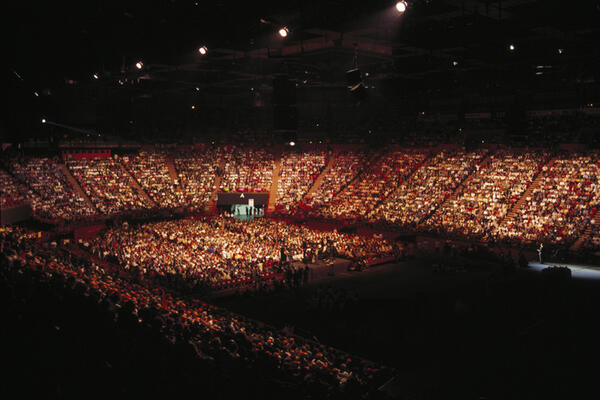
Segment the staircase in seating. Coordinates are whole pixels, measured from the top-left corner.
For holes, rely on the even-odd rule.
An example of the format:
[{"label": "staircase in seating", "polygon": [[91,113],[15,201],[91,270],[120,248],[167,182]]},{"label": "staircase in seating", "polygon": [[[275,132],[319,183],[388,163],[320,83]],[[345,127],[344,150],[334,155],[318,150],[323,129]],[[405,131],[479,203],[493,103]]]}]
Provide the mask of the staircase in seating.
[{"label": "staircase in seating", "polygon": [[327,164],[320,174],[319,175],[315,180],[307,193],[307,194],[303,197],[308,198],[312,197],[312,195],[321,185],[325,176],[329,171],[332,167],[335,162],[335,159],[337,155],[338,154],[334,152],[329,159]]},{"label": "staircase in seating", "polygon": [[381,151],[374,154],[371,154],[365,162],[363,168],[360,169],[353,178],[349,180],[333,195],[333,199],[337,196],[344,191],[353,184],[353,182],[360,178],[363,174],[369,171],[379,160],[385,153]]},{"label": "staircase in seating", "polygon": [[389,192],[386,196],[377,202],[373,207],[369,215],[374,215],[382,204],[384,204],[385,201],[396,193],[402,185],[402,183],[406,182],[413,178],[417,171],[418,171],[422,168],[426,168],[433,159],[435,154],[427,154],[426,158],[407,175],[401,182],[399,181],[395,183],[396,185],[393,190]]},{"label": "staircase in seating", "polygon": [[282,150],[283,149],[279,148],[275,150],[274,169],[273,170],[271,187],[269,193],[269,197],[267,209],[267,212],[271,212],[274,211],[277,198],[277,194],[279,175],[282,159]]},{"label": "staircase in seating", "polygon": [[[174,163],[173,159],[171,156],[167,156],[166,161],[169,174],[171,181],[172,184],[175,185],[179,178]],[[177,186],[177,190],[181,191],[181,185]]]},{"label": "staircase in seating", "polygon": [[146,192],[137,181],[135,178],[125,167],[119,160],[115,160],[115,162],[122,171],[124,175],[128,177],[130,185],[133,189],[137,191],[138,195],[143,198],[147,205],[153,207],[157,205],[149,196]]},{"label": "staircase in seating", "polygon": [[499,226],[501,226],[506,222],[510,222],[514,217],[518,211],[523,205],[534,190],[539,187],[543,180],[544,175],[542,172],[542,168],[546,165],[549,169],[555,161],[556,161],[558,157],[553,157],[544,164],[540,169],[532,182],[519,199],[513,206],[504,218],[500,223]]},{"label": "staircase in seating", "polygon": [[450,196],[449,196],[432,211],[420,221],[419,220],[419,225],[421,225],[429,218],[433,216],[436,212],[444,207],[448,203],[456,199],[459,194],[462,193],[467,183],[471,181],[477,173],[488,165],[491,159],[493,152],[489,151],[478,164],[479,168],[475,168],[470,174],[466,176],[454,190]]},{"label": "staircase in seating", "polygon": [[222,159],[219,164],[219,171],[220,173],[216,175],[214,183],[214,189],[212,193],[208,204],[206,205],[205,210],[211,212],[215,212],[217,208],[217,195],[220,190],[221,180],[222,180],[222,176],[225,172],[225,161],[226,160]]},{"label": "staircase in seating", "polygon": [[97,212],[98,210],[91,200],[83,190],[77,181],[70,172],[67,166],[64,164],[57,163],[58,166],[65,175],[67,179],[75,191],[83,198],[87,205]]},{"label": "staircase in seating", "polygon": [[596,215],[593,220],[586,228],[584,232],[573,244],[569,249],[571,252],[575,252],[579,250],[585,241],[591,236],[592,232],[597,232],[600,228],[600,219],[598,215]]}]

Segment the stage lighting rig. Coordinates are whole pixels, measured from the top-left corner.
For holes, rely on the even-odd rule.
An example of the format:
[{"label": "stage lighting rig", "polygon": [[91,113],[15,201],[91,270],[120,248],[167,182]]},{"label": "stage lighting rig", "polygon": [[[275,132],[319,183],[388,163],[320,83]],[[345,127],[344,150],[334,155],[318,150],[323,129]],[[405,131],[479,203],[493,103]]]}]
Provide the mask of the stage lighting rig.
[{"label": "stage lighting rig", "polygon": [[286,38],[289,34],[289,29],[287,27],[283,26],[278,31],[279,36],[283,37],[281,38]]},{"label": "stage lighting rig", "polygon": [[403,1],[398,1],[395,6],[396,10],[401,14],[405,12],[408,6],[408,4],[406,1],[402,0]]},{"label": "stage lighting rig", "polygon": [[281,21],[271,20],[270,20],[262,18],[258,21],[263,24],[271,26],[277,33],[281,38],[286,38],[289,36],[290,32],[290,28],[286,25],[284,25]]}]

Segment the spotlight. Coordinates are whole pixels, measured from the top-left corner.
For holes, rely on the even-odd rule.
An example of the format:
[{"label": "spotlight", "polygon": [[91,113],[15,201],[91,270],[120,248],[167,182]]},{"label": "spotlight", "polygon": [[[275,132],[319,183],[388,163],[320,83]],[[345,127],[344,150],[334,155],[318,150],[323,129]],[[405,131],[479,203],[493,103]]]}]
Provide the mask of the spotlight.
[{"label": "spotlight", "polygon": [[402,0],[403,1],[398,1],[396,4],[396,10],[400,13],[404,13],[406,10],[408,5],[406,1]]},{"label": "spotlight", "polygon": [[99,75],[96,73],[95,73],[92,75],[94,79],[98,80],[99,79]]},{"label": "spotlight", "polygon": [[558,54],[563,54],[564,53],[564,49],[560,48],[558,50]]},{"label": "spotlight", "polygon": [[202,46],[198,48],[198,52],[202,55],[206,55],[208,50],[206,46]]},{"label": "spotlight", "polygon": [[516,48],[514,44],[510,44],[508,47],[509,51],[515,51]]},{"label": "spotlight", "polygon": [[136,61],[135,67],[139,70],[141,70],[143,67],[143,62],[139,61],[137,63]]},{"label": "spotlight", "polygon": [[289,145],[293,147],[294,145],[295,147],[295,142],[293,141],[291,141],[290,140]]},{"label": "spotlight", "polygon": [[44,118],[42,118],[41,121],[42,124],[45,124],[46,123],[46,119]]},{"label": "spotlight", "polygon": [[286,27],[282,27],[278,30],[278,34],[283,38],[285,38],[287,37],[289,33],[289,29]]},{"label": "spotlight", "polygon": [[35,97],[39,97],[39,93],[36,91],[35,90],[34,95]]}]

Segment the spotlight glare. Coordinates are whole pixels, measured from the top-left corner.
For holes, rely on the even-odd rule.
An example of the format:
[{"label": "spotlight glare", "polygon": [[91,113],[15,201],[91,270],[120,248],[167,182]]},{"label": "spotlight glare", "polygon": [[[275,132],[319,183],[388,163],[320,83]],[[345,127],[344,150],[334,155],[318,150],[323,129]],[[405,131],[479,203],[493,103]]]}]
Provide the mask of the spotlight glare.
[{"label": "spotlight glare", "polygon": [[278,30],[278,34],[283,38],[287,37],[289,33],[289,29],[286,27],[282,27]]},{"label": "spotlight glare", "polygon": [[295,142],[293,141],[291,141],[290,140],[289,145],[293,147],[294,145],[295,147]]},{"label": "spotlight glare", "polygon": [[510,52],[511,51],[515,51],[516,47],[515,48],[514,44],[510,44],[508,48]]},{"label": "spotlight glare", "polygon": [[96,73],[95,73],[92,75],[94,79],[98,80],[99,79],[99,75]]},{"label": "spotlight glare", "polygon": [[46,119],[44,118],[41,119],[42,124],[45,124],[46,123]]},{"label": "spotlight glare", "polygon": [[407,2],[403,0],[404,1],[398,1],[395,6],[397,11],[400,13],[404,13],[406,11],[407,7]]},{"label": "spotlight glare", "polygon": [[206,55],[208,50],[206,46],[202,46],[198,48],[198,52],[202,55]]},{"label": "spotlight glare", "polygon": [[137,61],[135,65],[138,70],[141,70],[143,67],[143,63],[141,61]]}]

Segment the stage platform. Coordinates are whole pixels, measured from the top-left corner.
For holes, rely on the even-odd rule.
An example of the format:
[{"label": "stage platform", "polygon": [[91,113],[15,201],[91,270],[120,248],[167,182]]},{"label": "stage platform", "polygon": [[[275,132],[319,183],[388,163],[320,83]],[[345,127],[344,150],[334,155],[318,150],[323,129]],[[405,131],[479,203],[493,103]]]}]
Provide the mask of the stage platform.
[{"label": "stage platform", "polygon": [[549,267],[568,267],[571,271],[571,277],[579,279],[585,279],[600,280],[600,267],[596,266],[561,263],[557,263],[553,262],[541,263],[532,261],[528,263],[528,264],[531,269],[538,271],[542,270]]}]

